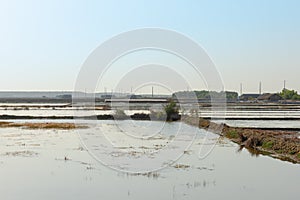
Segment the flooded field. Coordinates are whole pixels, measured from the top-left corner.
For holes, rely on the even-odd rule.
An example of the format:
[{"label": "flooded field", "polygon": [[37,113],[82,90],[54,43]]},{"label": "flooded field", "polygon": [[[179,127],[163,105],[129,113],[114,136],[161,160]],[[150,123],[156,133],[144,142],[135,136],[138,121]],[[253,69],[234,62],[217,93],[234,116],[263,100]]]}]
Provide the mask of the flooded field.
[{"label": "flooded field", "polygon": [[[0,108],[0,115],[46,117],[42,120],[36,119],[5,119],[4,123],[13,122],[14,126],[0,128],[0,199],[94,199],[171,199],[242,199],[298,199],[298,187],[300,183],[300,169],[298,165],[264,156],[253,155],[230,141],[215,134],[178,122],[168,123],[157,121],[107,121],[61,119],[51,120],[45,118],[53,116],[66,117],[96,115],[111,115],[115,111],[102,109],[90,110],[85,107],[73,107],[68,104],[11,103],[1,103]],[[241,127],[270,128],[299,128],[300,109],[293,107],[276,108],[264,107],[259,109],[254,106],[243,107],[239,106],[230,106],[225,113],[227,120],[223,121],[230,126]],[[31,123],[53,123],[56,127],[58,123],[75,123],[81,128],[63,130],[49,126],[35,126]],[[218,117],[218,113],[207,108],[202,108],[198,114],[203,117]],[[125,114],[130,115],[137,113],[151,113],[147,109],[136,106],[129,110],[125,110]],[[28,126],[21,126],[24,122]]]},{"label": "flooded field", "polygon": [[[253,156],[246,150],[239,150],[238,146],[224,138],[220,138],[214,134],[178,122],[172,123],[157,122],[153,123],[147,121],[136,124],[132,127],[125,121],[120,122],[110,121],[98,121],[96,125],[93,121],[81,121],[90,128],[83,129],[65,130],[48,129],[44,130],[34,130],[19,128],[0,128],[0,199],[104,199],[196,199],[298,199],[298,189],[300,182],[300,169],[298,165],[273,159],[266,156]],[[149,160],[157,161],[155,156],[157,151],[163,150],[168,141],[174,150],[181,148],[172,143],[178,127],[182,127],[189,132],[195,133],[197,137],[193,138],[193,142],[189,149],[185,150],[179,160],[153,172],[147,173],[132,173],[126,172],[126,166],[131,169],[128,163],[134,163],[146,155]],[[109,133],[110,139],[118,145],[112,150],[100,145],[91,150],[86,148],[90,144],[83,145],[84,137],[95,136],[97,139],[97,133]],[[158,134],[153,136],[144,129],[148,126],[157,128]],[[135,138],[127,139],[126,131],[130,131],[133,136],[145,138],[140,142]],[[102,163],[94,157],[105,158],[112,163]],[[199,159],[200,148],[202,153],[209,154],[204,158]],[[66,120],[53,120],[57,122],[69,122]],[[179,138],[179,140],[186,140],[192,138]],[[105,153],[106,157],[101,157],[101,153]]]},{"label": "flooded field", "polygon": [[[60,117],[85,116],[94,115],[109,115],[113,114],[115,109],[119,109],[124,110],[125,114],[130,115],[137,113],[142,113],[149,114],[150,110],[161,111],[163,108],[163,104],[150,103],[146,104],[131,103],[130,106],[125,103],[114,103],[113,109],[110,109],[110,104],[100,104],[95,107],[81,106],[72,106],[71,104],[53,103],[0,103],[0,116],[8,115],[11,116],[22,116],[45,117],[49,117],[53,116]],[[263,119],[270,120],[300,120],[300,105],[271,105],[230,105],[225,108],[217,109],[219,108],[201,107],[200,105],[198,113],[199,117],[208,118],[212,117],[221,119],[225,118],[229,120],[259,120]],[[191,110],[180,111],[183,114],[190,115]]]}]

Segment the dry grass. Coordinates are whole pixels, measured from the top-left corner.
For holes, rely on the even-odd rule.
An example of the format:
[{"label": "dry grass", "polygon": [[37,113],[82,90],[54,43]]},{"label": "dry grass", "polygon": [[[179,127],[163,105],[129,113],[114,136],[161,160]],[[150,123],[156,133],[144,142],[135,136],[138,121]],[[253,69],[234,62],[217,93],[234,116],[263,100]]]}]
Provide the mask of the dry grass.
[{"label": "dry grass", "polygon": [[18,123],[8,122],[0,122],[0,128],[4,128],[15,127],[22,127],[22,125]]},{"label": "dry grass", "polygon": [[66,130],[80,128],[87,128],[87,126],[77,125],[76,125],[73,123],[23,123],[5,122],[0,122],[0,128],[7,128],[16,127],[20,127],[28,129],[62,129]]}]

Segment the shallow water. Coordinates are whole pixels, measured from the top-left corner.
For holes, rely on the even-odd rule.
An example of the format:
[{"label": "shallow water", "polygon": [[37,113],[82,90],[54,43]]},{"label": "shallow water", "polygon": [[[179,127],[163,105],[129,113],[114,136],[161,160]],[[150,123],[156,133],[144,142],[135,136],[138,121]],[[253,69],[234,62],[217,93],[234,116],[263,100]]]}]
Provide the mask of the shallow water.
[{"label": "shallow water", "polygon": [[[88,107],[70,107],[70,105],[64,104],[40,104],[36,103],[34,104],[27,103],[29,104],[13,104],[9,103],[5,104],[1,103],[0,106],[0,115],[30,116],[38,117],[57,116],[63,117],[64,116],[68,117],[73,116],[86,116],[99,115],[112,114],[115,112],[112,110],[94,110]],[[200,117],[210,117],[215,118],[242,119],[247,119],[272,118],[280,119],[291,118],[300,119],[300,111],[297,106],[295,109],[281,109],[277,108],[272,110],[268,109],[264,109],[263,106],[258,107],[260,109],[248,109],[251,107],[245,107],[242,109],[235,109],[239,106],[233,107],[231,106],[226,109],[222,110],[207,108],[200,108],[199,113],[198,113]],[[140,106],[142,105],[136,106],[132,105],[130,111],[127,104],[122,104],[118,107],[114,107],[125,111],[126,115],[132,115],[136,113],[143,113],[148,114],[150,113],[149,109],[153,109],[157,111],[161,111],[163,109],[161,104],[143,104],[147,109]],[[191,113],[187,110],[183,113],[188,115]]]},{"label": "shallow water", "polygon": [[[26,110],[22,109],[18,110],[11,109],[3,110],[5,109],[0,110],[0,115],[4,115],[25,116],[41,117],[58,116],[59,117],[82,116],[105,115],[109,115],[114,114],[114,111],[110,110],[94,110],[96,111],[91,110],[87,111],[88,110],[75,110],[70,108],[58,109],[59,108],[54,109],[46,108],[48,109],[42,108],[44,109],[34,109]],[[136,113],[143,113],[147,114],[150,112],[146,110],[128,110],[124,112],[128,115],[132,115]]]},{"label": "shallow water", "polygon": [[[238,151],[238,146],[225,139],[220,139],[215,135],[199,129],[178,123],[168,123],[156,122],[152,124],[145,122],[133,126],[124,121],[119,124],[112,121],[99,121],[97,125],[93,125],[79,134],[76,130],[32,130],[13,128],[0,128],[0,199],[20,199],[24,200],[41,199],[130,199],[134,200],[173,199],[284,199],[298,199],[298,190],[300,182],[300,170],[299,165],[292,164],[265,156],[253,157],[246,150]],[[128,143],[132,148],[121,148],[120,151],[138,151],[142,149],[136,138],[125,141],[124,129],[137,136],[142,133],[146,135],[145,128],[152,127],[163,127],[157,129],[159,135],[155,135],[155,140],[145,141],[143,145],[149,147],[156,144],[164,144],[172,136],[177,136],[173,133],[180,126],[186,127],[183,129],[196,133],[197,137],[190,148],[175,164],[150,174],[132,174],[112,169],[99,163],[83,147],[81,140],[86,133],[96,133],[97,129],[110,134],[111,138],[118,139],[120,147],[128,147]],[[141,157],[124,154],[112,154],[107,150],[108,157],[112,160],[124,157],[124,161],[130,162]],[[211,153],[203,159],[199,159],[198,154],[201,146],[204,152],[214,147]],[[120,166],[125,163],[114,163]],[[107,151],[103,147],[100,151]],[[176,168],[176,166],[187,166]],[[123,127],[123,131],[118,126]]]}]

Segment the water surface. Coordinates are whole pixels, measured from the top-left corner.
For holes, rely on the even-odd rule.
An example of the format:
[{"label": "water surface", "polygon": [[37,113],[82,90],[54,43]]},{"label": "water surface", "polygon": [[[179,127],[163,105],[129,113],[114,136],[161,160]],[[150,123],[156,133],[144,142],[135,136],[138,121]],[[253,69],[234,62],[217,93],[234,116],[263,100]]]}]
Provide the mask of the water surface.
[{"label": "water surface", "polygon": [[[13,128],[0,129],[0,199],[20,199],[24,200],[43,199],[124,199],[138,200],[143,199],[147,200],[160,199],[241,199],[299,199],[300,171],[299,165],[289,163],[264,156],[253,157],[246,150],[238,151],[238,146],[225,139],[220,139],[215,135],[193,127],[189,127],[191,131],[196,131],[198,136],[188,152],[176,162],[187,167],[177,169],[175,164],[151,174],[137,175],[113,170],[100,164],[84,149],[79,136],[76,130],[32,130]],[[120,130],[113,121],[101,121],[96,127],[91,125],[89,130],[92,134],[98,126],[100,130],[122,135]],[[165,143],[167,135],[174,135],[174,129],[181,123],[173,124],[167,124],[161,139],[157,139],[156,142]],[[217,142],[212,152],[205,159],[199,159],[198,154],[200,146],[209,149]],[[135,128],[132,134],[138,134],[143,131]],[[157,122],[156,126],[160,127],[162,122]],[[139,148],[139,144],[131,144]],[[125,155],[129,159],[136,158]],[[115,154],[110,157],[114,159]],[[124,141],[123,145],[128,144]]]}]

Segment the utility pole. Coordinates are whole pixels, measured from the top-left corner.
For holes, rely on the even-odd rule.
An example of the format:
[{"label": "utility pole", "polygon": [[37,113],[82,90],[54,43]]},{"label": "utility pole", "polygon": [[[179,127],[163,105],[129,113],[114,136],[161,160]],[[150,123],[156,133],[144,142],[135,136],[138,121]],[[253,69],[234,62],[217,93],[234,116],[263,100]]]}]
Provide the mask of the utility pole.
[{"label": "utility pole", "polygon": [[241,82],[240,84],[240,95],[244,94],[243,93],[243,86]]},{"label": "utility pole", "polygon": [[259,85],[259,93],[261,96],[262,90],[262,84],[260,80]]},{"label": "utility pole", "polygon": [[153,90],[154,92],[154,87],[152,85],[152,99],[154,96]]}]

